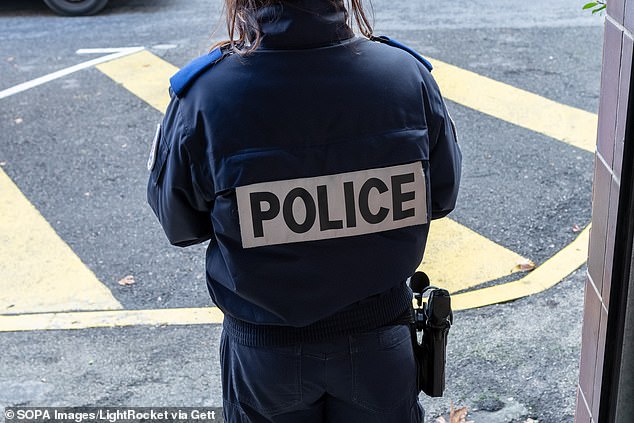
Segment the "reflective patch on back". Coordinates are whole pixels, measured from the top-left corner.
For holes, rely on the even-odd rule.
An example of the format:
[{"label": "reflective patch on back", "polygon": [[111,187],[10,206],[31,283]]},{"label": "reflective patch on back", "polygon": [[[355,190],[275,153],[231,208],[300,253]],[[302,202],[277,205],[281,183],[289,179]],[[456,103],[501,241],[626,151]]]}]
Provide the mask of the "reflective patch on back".
[{"label": "reflective patch on back", "polygon": [[410,164],[317,177],[259,183],[236,188],[240,228],[243,248],[355,236],[380,232],[427,223],[426,185],[421,161]]},{"label": "reflective patch on back", "polygon": [[152,171],[153,168],[156,162],[157,155],[159,142],[161,133],[161,124],[158,124],[152,143],[150,153],[148,158],[147,167],[148,171]]}]

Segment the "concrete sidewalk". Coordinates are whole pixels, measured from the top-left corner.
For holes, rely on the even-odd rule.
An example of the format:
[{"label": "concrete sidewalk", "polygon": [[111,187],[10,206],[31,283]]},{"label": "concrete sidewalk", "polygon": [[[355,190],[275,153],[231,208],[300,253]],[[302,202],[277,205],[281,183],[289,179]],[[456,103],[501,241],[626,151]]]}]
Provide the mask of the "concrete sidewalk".
[{"label": "concrete sidewalk", "polygon": [[[38,406],[221,406],[220,371],[218,361],[218,342],[221,325],[198,326],[147,327],[8,333],[0,334],[1,355],[0,360],[0,407],[11,405]],[[452,401],[457,407],[466,406],[471,410],[470,418],[478,423],[524,423],[532,419],[541,423],[573,422],[579,355],[585,269],[580,269],[560,284],[543,293],[510,303],[456,313],[454,326],[450,331],[446,395],[435,400],[422,396],[429,422],[433,422],[438,415],[447,414]]]}]

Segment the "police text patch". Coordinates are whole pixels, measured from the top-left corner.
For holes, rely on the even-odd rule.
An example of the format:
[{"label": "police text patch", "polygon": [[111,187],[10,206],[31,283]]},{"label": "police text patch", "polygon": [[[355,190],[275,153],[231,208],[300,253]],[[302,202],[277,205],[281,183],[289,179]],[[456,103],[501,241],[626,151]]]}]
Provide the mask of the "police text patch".
[{"label": "police text patch", "polygon": [[241,235],[243,248],[353,236],[374,233],[427,223],[426,185],[421,161],[410,164],[317,177],[260,183],[236,188]]}]

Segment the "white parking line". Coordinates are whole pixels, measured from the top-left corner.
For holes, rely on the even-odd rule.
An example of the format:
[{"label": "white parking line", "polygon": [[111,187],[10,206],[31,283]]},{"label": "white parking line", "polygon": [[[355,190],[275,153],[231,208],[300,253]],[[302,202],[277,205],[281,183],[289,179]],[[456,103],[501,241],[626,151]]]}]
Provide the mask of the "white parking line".
[{"label": "white parking line", "polygon": [[[107,54],[118,53],[130,49],[144,49],[141,47],[125,47],[121,48],[100,48],[80,49],[76,50],[76,54],[80,55],[89,54]],[[137,50],[132,52],[139,51]]]},{"label": "white parking line", "polygon": [[112,53],[107,55],[78,64],[43,76],[17,85],[13,87],[0,91],[0,99],[2,99],[30,89],[76,72],[96,65],[122,57],[144,50],[144,47],[125,47],[127,48],[107,49],[90,49],[78,50],[78,54],[97,53]]}]

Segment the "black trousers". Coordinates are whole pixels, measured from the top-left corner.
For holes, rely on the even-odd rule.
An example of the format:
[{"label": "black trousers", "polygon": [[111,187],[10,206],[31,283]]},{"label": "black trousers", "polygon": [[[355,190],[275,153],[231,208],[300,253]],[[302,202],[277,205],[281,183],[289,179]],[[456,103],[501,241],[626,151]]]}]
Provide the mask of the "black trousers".
[{"label": "black trousers", "polygon": [[384,327],[372,332],[342,337],[328,341],[278,347],[257,347],[242,345],[224,331],[221,340],[221,356],[224,416],[227,423],[397,423],[423,423],[424,411],[418,400],[416,386],[416,370],[409,328],[403,325]]}]

